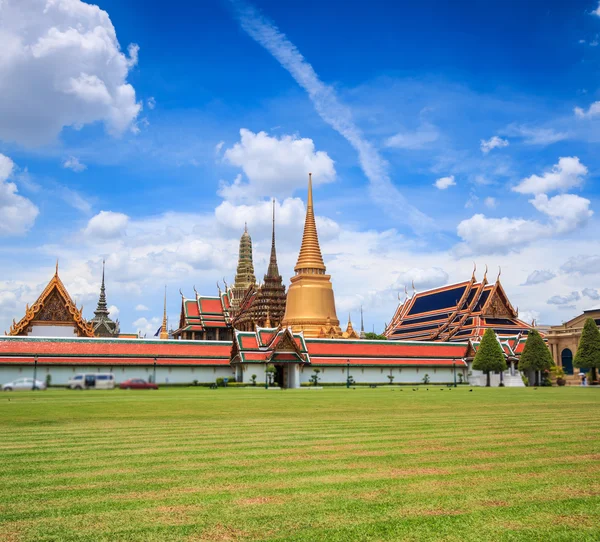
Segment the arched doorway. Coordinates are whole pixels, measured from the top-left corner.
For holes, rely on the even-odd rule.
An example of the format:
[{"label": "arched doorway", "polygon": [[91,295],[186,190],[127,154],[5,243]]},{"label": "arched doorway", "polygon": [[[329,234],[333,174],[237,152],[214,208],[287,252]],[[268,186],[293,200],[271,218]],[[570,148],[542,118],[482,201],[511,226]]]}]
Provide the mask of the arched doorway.
[{"label": "arched doorway", "polygon": [[573,356],[572,351],[568,348],[564,348],[561,353],[561,364],[565,374],[573,375]]}]

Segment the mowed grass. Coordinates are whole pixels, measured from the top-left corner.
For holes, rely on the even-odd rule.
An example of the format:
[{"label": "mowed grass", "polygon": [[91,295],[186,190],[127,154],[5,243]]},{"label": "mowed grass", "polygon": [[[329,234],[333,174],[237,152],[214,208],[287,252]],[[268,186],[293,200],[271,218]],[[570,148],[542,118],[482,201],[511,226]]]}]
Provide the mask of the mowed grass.
[{"label": "mowed grass", "polygon": [[266,391],[261,389],[163,389],[156,391],[71,392],[57,391],[0,394],[0,540],[114,541],[223,540],[455,540],[600,540],[600,389],[582,388],[497,389],[449,389],[431,385],[416,392],[412,388],[344,389]]}]

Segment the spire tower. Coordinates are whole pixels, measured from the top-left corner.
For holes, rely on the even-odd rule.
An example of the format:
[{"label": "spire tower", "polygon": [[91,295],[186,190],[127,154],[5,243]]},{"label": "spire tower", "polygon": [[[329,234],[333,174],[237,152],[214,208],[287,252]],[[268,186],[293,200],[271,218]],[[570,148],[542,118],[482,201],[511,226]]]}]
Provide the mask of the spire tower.
[{"label": "spire tower", "polygon": [[167,289],[165,284],[164,300],[163,315],[163,319],[159,338],[162,339],[168,339],[167,320],[166,298],[166,291]]},{"label": "spire tower", "polygon": [[119,323],[112,320],[109,315],[109,311],[107,305],[105,285],[105,260],[102,261],[102,276],[99,299],[94,315],[91,321],[94,329],[94,335],[102,337],[111,337],[119,334]]},{"label": "spire tower", "polygon": [[285,315],[281,325],[292,327],[293,331],[303,331],[306,337],[340,337],[342,333],[336,313],[334,295],[330,277],[326,272],[319,243],[314,212],[312,188],[312,176],[309,172],[306,219],[300,251],[288,294]]},{"label": "spire tower", "polygon": [[234,284],[232,290],[232,295],[231,304],[234,311],[238,309],[243,298],[248,288],[256,286],[256,278],[254,273],[252,241],[248,232],[247,223],[245,223],[244,232],[240,238],[238,264]]}]

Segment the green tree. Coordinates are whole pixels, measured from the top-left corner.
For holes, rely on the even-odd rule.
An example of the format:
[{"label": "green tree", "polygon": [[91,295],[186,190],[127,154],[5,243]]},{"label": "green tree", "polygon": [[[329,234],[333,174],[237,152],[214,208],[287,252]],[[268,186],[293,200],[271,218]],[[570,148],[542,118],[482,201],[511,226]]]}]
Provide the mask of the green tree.
[{"label": "green tree", "polygon": [[387,338],[385,335],[372,332],[369,332],[365,333],[365,338],[369,340],[387,340]]},{"label": "green tree", "polygon": [[477,350],[472,367],[473,369],[485,372],[487,377],[486,387],[490,387],[490,373],[493,371],[505,371],[507,367],[504,353],[497,339],[494,331],[488,327]]},{"label": "green tree", "polygon": [[580,369],[590,369],[590,382],[596,381],[596,369],[600,368],[600,331],[593,318],[588,318],[585,322],[575,357],[574,358],[574,365]]},{"label": "green tree", "polygon": [[536,377],[534,386],[541,385],[541,372],[551,370],[554,365],[553,359],[549,349],[537,330],[534,329],[529,332],[525,346],[519,360],[519,368],[522,372],[531,370],[535,372]]}]

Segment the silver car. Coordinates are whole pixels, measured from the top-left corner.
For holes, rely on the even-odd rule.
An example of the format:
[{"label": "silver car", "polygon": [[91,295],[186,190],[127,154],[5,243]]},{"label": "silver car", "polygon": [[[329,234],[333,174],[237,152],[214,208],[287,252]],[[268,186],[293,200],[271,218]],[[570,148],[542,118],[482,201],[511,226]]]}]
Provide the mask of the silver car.
[{"label": "silver car", "polygon": [[[22,378],[16,380],[12,382],[7,383],[2,386],[2,391],[19,391],[32,390],[34,387],[34,378]],[[35,379],[35,388],[41,390],[46,390],[46,383]]]}]

